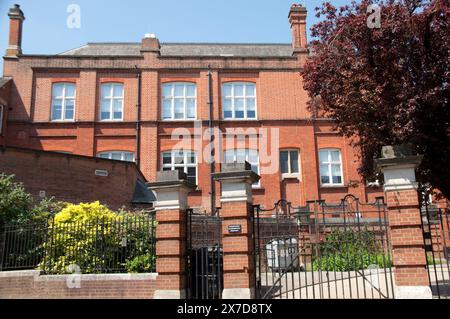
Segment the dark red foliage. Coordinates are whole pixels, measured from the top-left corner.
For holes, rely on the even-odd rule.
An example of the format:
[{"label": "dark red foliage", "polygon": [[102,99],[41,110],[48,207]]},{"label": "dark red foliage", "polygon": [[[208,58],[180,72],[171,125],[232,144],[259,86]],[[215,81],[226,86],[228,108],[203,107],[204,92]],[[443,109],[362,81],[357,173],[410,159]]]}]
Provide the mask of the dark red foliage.
[{"label": "dark red foliage", "polygon": [[[324,3],[322,7],[316,9],[319,16],[325,19],[312,27],[312,35],[316,40],[311,42],[311,56],[303,69],[304,87],[316,101],[320,101],[319,111],[316,103],[310,103],[310,109],[315,114],[323,114],[334,119],[338,130],[343,134],[352,138],[353,143],[360,151],[362,163],[360,171],[365,178],[374,178],[373,159],[380,156],[381,146],[405,143],[412,143],[417,149],[425,157],[419,169],[420,182],[428,183],[442,191],[446,197],[450,199],[450,109],[449,105],[450,73],[450,6],[448,0],[419,1],[373,1],[364,0],[341,8],[336,8],[330,3]],[[370,29],[367,24],[367,6],[372,3],[381,6],[381,27]]]}]

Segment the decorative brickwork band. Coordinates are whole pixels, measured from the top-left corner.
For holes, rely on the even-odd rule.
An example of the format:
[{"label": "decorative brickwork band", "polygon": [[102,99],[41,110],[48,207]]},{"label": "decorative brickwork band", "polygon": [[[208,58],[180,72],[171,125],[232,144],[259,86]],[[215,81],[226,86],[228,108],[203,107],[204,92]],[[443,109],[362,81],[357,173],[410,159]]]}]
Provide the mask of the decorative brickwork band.
[{"label": "decorative brickwork band", "polygon": [[156,283],[156,288],[154,296],[155,299],[184,299],[186,295],[186,220],[187,198],[188,193],[196,187],[187,181],[186,174],[178,171],[157,172],[157,182],[153,183],[149,183],[149,188],[155,192],[157,200],[155,205],[157,226],[156,231],[156,256],[157,254],[156,269],[158,275]]},{"label": "decorative brickwork band", "polygon": [[[221,216],[223,220],[222,224],[224,277],[224,289],[222,295],[224,299],[249,299],[254,298],[255,281],[254,278],[254,261],[252,224],[251,217],[253,208],[252,203],[252,184],[259,180],[259,176],[252,171],[249,163],[246,162],[241,164],[236,163],[232,164],[223,164],[221,173],[214,174],[214,178],[221,183]],[[238,231],[231,231],[233,228]]]},{"label": "decorative brickwork band", "polygon": [[388,215],[395,271],[395,298],[400,299],[427,299],[432,297],[426,266],[426,262],[420,212],[415,175],[415,168],[420,164],[422,157],[414,155],[406,146],[392,147],[383,147],[383,157],[375,162],[384,175],[386,200],[388,211]]}]

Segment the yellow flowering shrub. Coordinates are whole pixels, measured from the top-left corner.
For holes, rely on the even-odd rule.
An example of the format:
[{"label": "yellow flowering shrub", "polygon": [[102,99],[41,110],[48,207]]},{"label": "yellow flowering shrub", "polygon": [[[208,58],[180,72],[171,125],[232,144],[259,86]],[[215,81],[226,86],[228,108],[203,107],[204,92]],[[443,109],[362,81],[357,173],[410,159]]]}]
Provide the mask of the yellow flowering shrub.
[{"label": "yellow flowering shrub", "polygon": [[59,213],[55,215],[54,219],[50,224],[47,241],[44,245],[45,249],[45,256],[41,263],[40,267],[48,273],[57,274],[69,273],[78,268],[84,273],[109,272],[146,272],[151,270],[155,261],[154,253],[152,249],[152,230],[153,224],[148,222],[148,216],[139,216],[119,215],[97,202],[92,203],[84,203],[76,205],[70,204]]}]

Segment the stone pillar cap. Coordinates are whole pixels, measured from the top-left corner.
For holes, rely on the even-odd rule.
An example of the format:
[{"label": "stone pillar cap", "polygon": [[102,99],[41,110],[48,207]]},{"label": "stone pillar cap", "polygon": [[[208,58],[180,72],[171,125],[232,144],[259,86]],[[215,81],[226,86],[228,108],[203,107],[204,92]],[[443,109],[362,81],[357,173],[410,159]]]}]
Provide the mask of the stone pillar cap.
[{"label": "stone pillar cap", "polygon": [[157,171],[157,181],[155,182],[147,183],[147,186],[151,189],[165,188],[172,187],[184,187],[194,189],[198,186],[193,183],[188,181],[186,173],[176,170],[170,171]]},{"label": "stone pillar cap", "polygon": [[226,163],[222,164],[222,169],[220,173],[214,173],[213,176],[214,179],[219,181],[224,180],[241,179],[245,179],[252,183],[259,182],[260,176],[251,170],[251,164],[247,162],[239,163],[235,162],[233,163]]},{"label": "stone pillar cap", "polygon": [[403,145],[387,146],[382,146],[382,157],[378,159],[375,159],[375,165],[377,169],[380,169],[392,166],[409,165],[413,165],[416,167],[422,162],[423,156],[416,153],[413,148],[411,144],[401,144]]}]

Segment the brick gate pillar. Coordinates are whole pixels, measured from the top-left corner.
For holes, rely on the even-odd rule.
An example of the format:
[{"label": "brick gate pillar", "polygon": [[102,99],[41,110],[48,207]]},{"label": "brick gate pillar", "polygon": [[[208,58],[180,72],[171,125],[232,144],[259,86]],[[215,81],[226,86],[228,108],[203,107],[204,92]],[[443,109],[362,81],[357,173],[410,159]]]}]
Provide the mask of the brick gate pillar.
[{"label": "brick gate pillar", "polygon": [[251,170],[251,165],[247,162],[241,163],[222,164],[222,172],[214,174],[214,178],[221,183],[221,209],[220,213],[222,218],[223,269],[224,289],[222,295],[223,299],[252,299],[255,295],[254,258],[252,233],[253,227],[251,217],[253,213],[252,184],[259,180],[259,176]]},{"label": "brick gate pillar", "polygon": [[157,226],[156,227],[156,270],[158,274],[154,296],[154,299],[186,299],[186,293],[186,220],[187,196],[189,192],[195,189],[195,185],[188,182],[185,173],[177,171],[157,172],[157,182],[147,184],[149,188],[155,192],[157,201],[155,205]]},{"label": "brick gate pillar", "polygon": [[412,151],[406,146],[384,146],[382,152],[382,158],[376,160],[376,164],[384,175],[384,188],[388,212],[388,216],[395,271],[395,297],[399,299],[428,299],[432,297],[432,293],[429,284],[423,238],[420,208],[418,198],[415,170],[422,160],[422,156],[413,155]]}]

